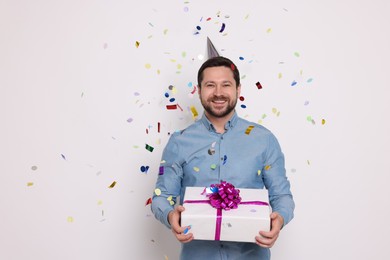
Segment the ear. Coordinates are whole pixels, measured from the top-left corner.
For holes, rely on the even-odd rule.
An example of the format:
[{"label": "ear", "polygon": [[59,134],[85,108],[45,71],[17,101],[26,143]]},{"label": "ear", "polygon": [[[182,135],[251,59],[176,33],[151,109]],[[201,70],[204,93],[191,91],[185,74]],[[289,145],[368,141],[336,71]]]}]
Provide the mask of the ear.
[{"label": "ear", "polygon": [[201,88],[198,86],[197,85],[198,90],[198,94],[200,98],[201,91]]},{"label": "ear", "polygon": [[237,86],[237,97],[240,97],[241,95],[240,96],[241,90],[241,84]]}]

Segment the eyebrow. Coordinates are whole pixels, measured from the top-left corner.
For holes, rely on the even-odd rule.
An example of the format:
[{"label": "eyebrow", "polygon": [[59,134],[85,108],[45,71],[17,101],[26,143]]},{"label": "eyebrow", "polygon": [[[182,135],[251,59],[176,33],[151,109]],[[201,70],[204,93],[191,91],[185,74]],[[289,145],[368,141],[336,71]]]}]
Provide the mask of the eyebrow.
[{"label": "eyebrow", "polygon": [[[204,82],[204,84],[213,83],[217,83],[215,81],[212,80]],[[222,83],[228,83],[233,84],[233,82],[229,80],[224,80],[226,81],[222,81]]]}]

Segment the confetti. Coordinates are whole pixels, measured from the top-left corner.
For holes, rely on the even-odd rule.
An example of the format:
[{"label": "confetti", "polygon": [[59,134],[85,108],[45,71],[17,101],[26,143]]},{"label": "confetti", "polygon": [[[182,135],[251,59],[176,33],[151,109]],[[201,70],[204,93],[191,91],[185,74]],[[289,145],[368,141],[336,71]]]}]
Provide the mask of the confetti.
[{"label": "confetti", "polygon": [[166,35],[168,31],[168,29],[165,29],[163,32],[164,35]]},{"label": "confetti", "polygon": [[160,133],[160,122],[158,122],[158,133]]},{"label": "confetti", "polygon": [[73,217],[69,216],[67,218],[67,222],[71,223],[75,221],[74,220]]},{"label": "confetti", "polygon": [[157,187],[154,191],[154,193],[158,196],[162,195],[161,194],[161,190],[158,188]]},{"label": "confetti", "polygon": [[183,11],[184,9],[184,12],[188,12],[189,10],[189,8],[188,7],[184,7]]},{"label": "confetti", "polygon": [[176,110],[177,109],[177,105],[166,105],[166,108],[169,110]]},{"label": "confetti", "polygon": [[313,80],[314,79],[310,78],[307,80],[307,83],[311,83]]},{"label": "confetti", "polygon": [[160,166],[159,169],[159,175],[163,175],[164,173],[164,166]]},{"label": "confetti", "polygon": [[259,176],[261,174],[261,170],[258,170],[257,175]]},{"label": "confetti", "polygon": [[153,152],[154,148],[151,146],[147,144],[145,145],[145,149],[151,152]]},{"label": "confetti", "polygon": [[138,48],[140,46],[140,42],[136,41],[135,43],[135,47]]},{"label": "confetti", "polygon": [[291,86],[295,86],[297,83],[295,80],[291,83]]},{"label": "confetti", "polygon": [[34,171],[37,170],[38,167],[34,165],[35,166],[30,167],[32,168],[30,169]]},{"label": "confetti", "polygon": [[282,77],[282,73],[279,73],[278,75],[278,79],[281,79]]},{"label": "confetti", "polygon": [[149,168],[149,166],[141,166],[140,168],[141,172],[146,173],[148,172]]},{"label": "confetti", "polygon": [[305,101],[304,105],[306,106],[309,105],[309,101]]},{"label": "confetti", "polygon": [[326,122],[326,120],[324,119],[322,119],[322,124],[323,126]]},{"label": "confetti", "polygon": [[242,96],[239,97],[240,101],[244,101],[246,99]]},{"label": "confetti", "polygon": [[294,56],[299,57],[300,57],[300,56],[299,52],[294,52]]},{"label": "confetti", "polygon": [[199,172],[201,170],[197,167],[193,167],[193,169],[195,172]]},{"label": "confetti", "polygon": [[266,32],[269,33],[271,33],[272,29],[270,28],[268,28]]},{"label": "confetti", "polygon": [[146,65],[145,63],[145,68],[148,69],[152,68],[151,67],[151,64],[147,63]]},{"label": "confetti", "polygon": [[223,161],[223,165],[225,165],[227,160],[227,156],[225,154],[223,158],[222,157]]},{"label": "confetti", "polygon": [[112,188],[116,185],[116,181],[113,181],[109,187],[107,188]]},{"label": "confetti", "polygon": [[195,118],[198,116],[198,113],[195,107],[196,106],[191,106],[191,108],[190,108],[194,119]]},{"label": "confetti", "polygon": [[242,103],[241,108],[245,109],[246,107],[247,106],[243,104]]},{"label": "confetti", "polygon": [[132,118],[128,118],[127,121],[129,123],[130,123],[134,120]]},{"label": "confetti", "polygon": [[61,154],[61,156],[65,161],[66,159],[65,155]]},{"label": "confetti", "polygon": [[244,57],[240,56],[239,59],[240,60],[244,60]]},{"label": "confetti", "polygon": [[99,200],[97,204],[99,205],[99,206],[103,204],[102,200]]},{"label": "confetti", "polygon": [[294,169],[293,167],[291,170],[292,173],[295,173],[296,171],[295,167]]},{"label": "confetti", "polygon": [[254,127],[255,126],[252,125],[248,126],[248,127],[245,132],[245,134],[249,135],[252,130]]},{"label": "confetti", "polygon": [[231,68],[234,72],[235,69],[235,65],[233,64],[231,64]]},{"label": "confetti", "polygon": [[145,207],[146,206],[152,203],[152,199],[150,198],[148,198],[145,203]]},{"label": "confetti", "polygon": [[27,182],[27,185],[28,187],[33,186],[33,182]]},{"label": "confetti", "polygon": [[169,102],[171,102],[171,103],[175,101],[175,98],[171,98],[170,97]]},{"label": "confetti", "polygon": [[222,23],[221,29],[219,31],[221,34],[225,29],[225,23]]},{"label": "confetti", "polygon": [[258,89],[262,89],[262,86],[260,82],[257,82],[256,85]]},{"label": "confetti", "polygon": [[213,164],[210,166],[212,170],[215,170],[217,166],[215,165],[217,164]]},{"label": "confetti", "polygon": [[308,160],[307,159],[307,164],[310,165],[310,161]]},{"label": "confetti", "polygon": [[173,206],[175,203],[175,201],[174,201],[172,196],[170,196],[166,199],[169,201],[171,206]]},{"label": "confetti", "polygon": [[190,225],[186,227],[183,233],[186,234],[187,234],[190,229],[191,229],[191,225]]},{"label": "confetti", "polygon": [[271,169],[271,165],[266,165],[265,168],[265,170],[270,170]]}]

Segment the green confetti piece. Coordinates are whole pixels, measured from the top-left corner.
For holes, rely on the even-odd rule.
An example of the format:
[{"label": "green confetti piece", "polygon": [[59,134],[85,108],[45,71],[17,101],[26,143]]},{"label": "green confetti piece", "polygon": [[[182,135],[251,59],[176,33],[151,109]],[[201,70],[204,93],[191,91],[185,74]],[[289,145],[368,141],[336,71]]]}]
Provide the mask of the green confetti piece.
[{"label": "green confetti piece", "polygon": [[215,170],[217,166],[215,165],[217,164],[213,164],[210,166],[212,170]]},{"label": "green confetti piece", "polygon": [[154,148],[151,146],[147,144],[146,145],[145,147],[148,151],[153,152]]}]

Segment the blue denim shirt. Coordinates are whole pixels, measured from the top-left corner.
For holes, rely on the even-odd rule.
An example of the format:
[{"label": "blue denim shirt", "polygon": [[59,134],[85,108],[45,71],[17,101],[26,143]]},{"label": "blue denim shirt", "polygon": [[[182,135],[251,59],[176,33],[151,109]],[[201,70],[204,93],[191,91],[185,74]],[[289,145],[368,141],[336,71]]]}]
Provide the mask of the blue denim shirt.
[{"label": "blue denim shirt", "polygon": [[[153,193],[152,204],[152,211],[157,219],[170,228],[167,217],[177,199],[182,203],[186,186],[207,187],[223,180],[231,183],[237,188],[268,189],[270,202],[273,211],[278,212],[284,219],[284,226],[293,218],[294,203],[290,189],[290,184],[286,176],[284,161],[284,156],[277,140],[273,134],[263,126],[250,122],[239,117],[235,113],[225,126],[225,132],[221,134],[216,132],[214,127],[204,114],[201,119],[194,123],[184,130],[172,134],[164,150],[156,186],[162,193],[158,196]],[[254,243],[197,240],[182,245],[181,259],[200,259],[204,257],[211,259],[270,259],[269,249],[260,247]]]}]

